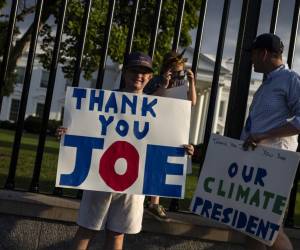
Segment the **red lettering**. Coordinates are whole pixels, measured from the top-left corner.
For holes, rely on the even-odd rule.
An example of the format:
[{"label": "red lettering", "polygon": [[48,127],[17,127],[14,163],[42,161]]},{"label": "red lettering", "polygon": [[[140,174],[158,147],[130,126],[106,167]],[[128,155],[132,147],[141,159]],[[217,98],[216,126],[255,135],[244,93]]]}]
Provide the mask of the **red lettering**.
[{"label": "red lettering", "polygon": [[[99,173],[102,178],[107,185],[116,191],[123,191],[131,186],[136,180],[138,176],[139,164],[139,156],[138,152],[133,145],[125,141],[117,141],[110,146],[105,152],[101,158],[99,165]],[[115,170],[115,163],[119,158],[124,158],[127,162],[127,168],[125,174],[119,175]]]}]

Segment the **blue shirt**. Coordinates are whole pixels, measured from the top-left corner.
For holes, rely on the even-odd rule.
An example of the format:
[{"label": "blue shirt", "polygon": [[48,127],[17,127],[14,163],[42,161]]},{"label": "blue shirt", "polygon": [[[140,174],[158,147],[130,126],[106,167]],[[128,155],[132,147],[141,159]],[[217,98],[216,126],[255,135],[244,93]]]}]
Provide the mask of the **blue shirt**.
[{"label": "blue shirt", "polygon": [[[300,76],[286,66],[282,65],[268,74],[263,82],[256,92],[249,110],[249,116],[247,119],[246,124],[241,136],[241,139],[246,139],[250,134],[267,132],[271,129],[280,127],[288,123],[288,122],[300,130]],[[264,144],[295,151],[297,147],[297,135],[293,136],[273,139]]]}]

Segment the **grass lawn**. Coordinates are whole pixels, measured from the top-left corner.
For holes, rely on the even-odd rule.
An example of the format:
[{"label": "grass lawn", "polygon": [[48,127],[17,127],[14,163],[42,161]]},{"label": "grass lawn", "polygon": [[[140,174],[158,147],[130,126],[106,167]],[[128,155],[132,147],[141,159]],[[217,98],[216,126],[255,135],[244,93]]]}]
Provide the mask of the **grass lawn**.
[{"label": "grass lawn", "polygon": [[[21,149],[19,154],[15,184],[17,189],[29,190],[29,188],[33,172],[38,141],[38,135],[25,133],[24,132],[21,143]],[[57,161],[58,158],[59,142],[55,137],[47,137],[43,159],[40,178],[40,193],[52,193],[55,184]],[[14,136],[14,131],[0,129],[0,187],[4,186],[8,172]],[[181,209],[188,210],[189,205],[192,198],[193,193],[196,186],[198,177],[197,178],[198,167],[194,164],[193,171],[193,175],[188,176],[186,187],[186,197],[184,200],[180,200],[180,205]],[[64,194],[69,195],[74,195],[77,193],[68,189],[64,189]],[[167,207],[170,199],[162,199],[162,203]]]},{"label": "grass lawn", "polygon": [[[21,149],[19,155],[16,176],[15,183],[16,189],[28,190],[29,188],[32,176],[35,159],[38,140],[38,136],[33,134],[24,133],[21,142]],[[59,146],[59,141],[53,137],[47,137],[43,159],[40,178],[40,193],[52,193],[55,185],[56,171]],[[13,141],[14,139],[14,131],[0,129],[0,187],[4,186],[9,167]],[[188,210],[198,179],[198,165],[194,164],[193,167],[193,173],[187,176],[185,199],[180,200],[180,210]],[[295,220],[296,225],[300,225],[300,194],[298,191],[297,198]],[[77,192],[74,190],[68,189],[64,189],[64,194],[68,196],[75,196]],[[163,198],[162,197],[161,202],[167,208],[169,204],[169,199]]]},{"label": "grass lawn", "polygon": [[[21,148],[19,152],[15,183],[15,189],[28,190],[30,185],[34,167],[36,152],[38,141],[38,135],[32,134],[24,133],[21,142]],[[41,171],[40,178],[40,193],[52,193],[55,185],[56,170],[58,155],[59,146],[59,142],[56,138],[52,137],[47,137],[43,158]],[[4,186],[8,172],[14,137],[14,131],[0,129],[0,187]],[[74,194],[74,191],[66,190],[65,192],[67,195]]]}]

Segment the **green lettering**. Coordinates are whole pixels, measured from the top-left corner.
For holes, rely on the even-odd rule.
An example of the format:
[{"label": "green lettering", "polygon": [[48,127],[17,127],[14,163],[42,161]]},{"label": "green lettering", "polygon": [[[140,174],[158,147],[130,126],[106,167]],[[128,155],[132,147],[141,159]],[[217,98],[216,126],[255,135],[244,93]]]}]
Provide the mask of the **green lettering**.
[{"label": "green lettering", "polygon": [[258,188],[253,195],[250,200],[249,205],[252,205],[254,202],[257,207],[258,207],[260,202],[259,197],[259,195],[260,193]]},{"label": "green lettering", "polygon": [[278,195],[277,195],[275,199],[275,200],[272,211],[273,212],[279,215],[281,215],[283,213],[282,209],[285,205],[286,201],[286,197],[285,197]]},{"label": "green lettering", "polygon": [[225,197],[225,193],[226,195],[225,191],[222,190],[223,182],[223,180],[220,180],[219,187],[218,188],[217,195],[224,197]]},{"label": "green lettering", "polygon": [[239,185],[238,188],[236,196],[236,201],[239,201],[241,197],[243,199],[245,200],[242,202],[247,203],[248,198],[250,190],[250,189],[248,186],[245,191],[241,185]]},{"label": "green lettering", "polygon": [[228,198],[231,199],[233,192],[235,184],[233,182],[232,184],[231,182],[230,187],[228,195]]},{"label": "green lettering", "polygon": [[271,198],[274,198],[274,193],[268,192],[269,191],[264,191],[263,194],[265,198],[263,206],[263,209],[266,209],[268,206],[269,202]]},{"label": "green lettering", "polygon": [[213,192],[212,191],[212,190],[213,189],[209,188],[209,184],[210,182],[214,182],[215,180],[215,178],[211,177],[207,177],[204,182],[204,190],[209,193]]}]

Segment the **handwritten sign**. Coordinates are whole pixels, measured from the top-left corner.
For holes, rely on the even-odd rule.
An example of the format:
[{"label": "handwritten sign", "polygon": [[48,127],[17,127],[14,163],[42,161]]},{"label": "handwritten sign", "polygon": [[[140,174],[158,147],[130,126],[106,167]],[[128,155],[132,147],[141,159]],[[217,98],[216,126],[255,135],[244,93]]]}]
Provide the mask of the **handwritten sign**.
[{"label": "handwritten sign", "polygon": [[212,135],[209,144],[203,168],[198,183],[197,188],[191,206],[193,212],[202,216],[229,226],[263,242],[268,245],[272,245],[276,238],[288,203],[288,199],[300,157],[298,153],[267,147],[259,146],[253,151],[244,151],[241,147],[243,142],[218,135]]},{"label": "handwritten sign", "polygon": [[190,102],[182,100],[120,92],[80,88],[67,88],[64,121],[67,132],[61,141],[56,182],[56,186],[103,191],[153,195],[172,197],[183,197],[184,193],[187,158],[183,145],[188,143],[190,116]]}]

